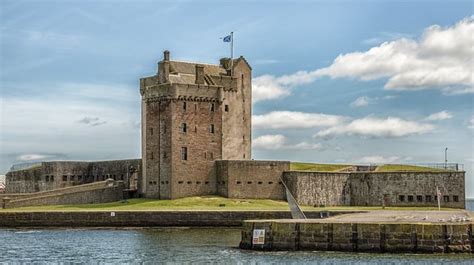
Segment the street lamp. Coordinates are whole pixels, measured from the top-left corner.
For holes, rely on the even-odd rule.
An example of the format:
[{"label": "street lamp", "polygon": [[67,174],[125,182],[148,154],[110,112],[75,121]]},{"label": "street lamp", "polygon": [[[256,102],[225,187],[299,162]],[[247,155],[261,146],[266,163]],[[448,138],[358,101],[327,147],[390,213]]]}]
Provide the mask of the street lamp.
[{"label": "street lamp", "polygon": [[447,157],[447,152],[448,148],[446,146],[445,151],[445,171],[447,168],[447,160],[448,162]]}]

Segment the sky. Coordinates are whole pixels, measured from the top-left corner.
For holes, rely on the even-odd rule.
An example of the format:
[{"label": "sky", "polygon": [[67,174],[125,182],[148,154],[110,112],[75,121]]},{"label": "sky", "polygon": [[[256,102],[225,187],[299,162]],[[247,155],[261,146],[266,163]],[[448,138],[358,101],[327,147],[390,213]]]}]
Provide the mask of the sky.
[{"label": "sky", "polygon": [[11,1],[0,1],[0,174],[5,174],[12,164],[46,160],[108,160],[140,157],[140,107],[139,78],[154,75],[164,49],[170,50],[172,60],[194,61],[217,64],[219,59],[230,55],[230,46],[219,39],[234,31],[234,55],[244,56],[253,68],[253,158],[330,163],[444,163],[445,148],[448,148],[448,162],[461,163],[466,171],[466,191],[468,197],[474,197],[474,79],[473,74],[474,10],[473,1],[162,1]]}]

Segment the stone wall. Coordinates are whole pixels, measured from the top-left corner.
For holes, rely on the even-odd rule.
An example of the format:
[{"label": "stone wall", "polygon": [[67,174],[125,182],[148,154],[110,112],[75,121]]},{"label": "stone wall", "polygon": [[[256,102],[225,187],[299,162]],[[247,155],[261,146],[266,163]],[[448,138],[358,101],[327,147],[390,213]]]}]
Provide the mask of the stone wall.
[{"label": "stone wall", "polygon": [[123,195],[124,185],[123,181],[115,181],[109,178],[109,180],[87,184],[41,192],[33,193],[26,197],[19,197],[12,199],[3,197],[3,208],[13,208],[29,206],[61,205],[74,204],[79,204],[102,203],[118,201],[123,199]]},{"label": "stone wall", "polygon": [[282,200],[286,198],[284,187],[281,178],[284,171],[289,170],[290,162],[286,161],[266,161],[244,160],[222,160],[216,161],[217,175],[217,194],[231,198],[249,198],[272,199]]},{"label": "stone wall", "polygon": [[[23,212],[19,209],[14,211],[7,210],[0,210],[0,228],[13,227],[147,227],[156,226],[160,227],[167,226],[183,226],[187,227],[192,226],[205,226],[209,227],[222,226],[229,226],[240,227],[243,220],[268,219],[282,219],[291,218],[291,213],[288,211],[118,211],[114,212],[106,211],[91,211],[31,212],[33,211]],[[309,218],[321,218],[322,212],[308,212],[304,214]],[[338,212],[333,214],[342,214]]]},{"label": "stone wall", "polygon": [[141,159],[131,159],[129,160],[95,161],[91,162],[67,161],[59,161],[43,162],[39,165],[31,168],[8,172],[6,176],[6,193],[29,193],[38,192],[67,187],[100,181],[110,178],[117,180],[123,180],[125,184],[125,188],[129,188],[129,179],[132,175],[129,168],[133,167],[138,173],[136,178],[140,178]]},{"label": "stone wall", "polygon": [[443,171],[427,172],[349,172],[345,173],[329,172],[314,172],[290,171],[283,174],[285,182],[299,204],[306,205],[319,205],[338,206],[342,205],[363,206],[382,206],[383,202],[387,206],[437,206],[436,186],[440,189],[442,195],[441,202],[441,207],[460,208],[465,208],[465,189],[464,172]]},{"label": "stone wall", "polygon": [[437,206],[437,200],[436,187],[438,187],[441,193],[441,203],[442,207],[460,208],[465,208],[465,172],[440,171],[436,172],[387,172],[351,173],[351,205],[381,205],[384,199],[387,206]]},{"label": "stone wall", "polygon": [[283,178],[287,186],[298,203],[303,205],[330,206],[350,205],[351,194],[349,176],[350,178],[350,173],[320,172],[288,171],[283,173]]},{"label": "stone wall", "polygon": [[[467,253],[473,253],[472,236],[472,223],[454,224],[433,223],[431,224],[409,223],[390,224],[386,223],[333,223],[325,220],[315,221],[301,220],[268,220],[264,221],[244,221],[240,246],[244,249],[265,250],[290,250],[323,251],[368,252],[438,253],[462,252]],[[263,245],[252,244],[252,234],[254,229],[265,229],[265,240]]]}]

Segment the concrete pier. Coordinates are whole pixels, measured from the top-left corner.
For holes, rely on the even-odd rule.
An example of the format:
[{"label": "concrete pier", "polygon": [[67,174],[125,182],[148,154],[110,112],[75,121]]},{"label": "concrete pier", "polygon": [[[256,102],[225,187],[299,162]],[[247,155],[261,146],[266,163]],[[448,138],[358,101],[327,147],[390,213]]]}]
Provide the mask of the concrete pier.
[{"label": "concrete pier", "polygon": [[[297,220],[292,219],[270,220],[253,220],[243,221],[242,236],[240,248],[256,250],[288,250],[366,252],[390,252],[417,253],[473,253],[474,248],[473,239],[473,223],[470,218],[462,217],[463,212],[445,213],[458,219],[440,219],[424,222],[404,220],[395,221],[385,220],[370,220],[370,214],[356,214],[351,216],[366,216],[367,218],[363,220],[342,215],[334,218]],[[398,214],[403,217],[403,212]],[[468,212],[463,214],[469,216]]]}]

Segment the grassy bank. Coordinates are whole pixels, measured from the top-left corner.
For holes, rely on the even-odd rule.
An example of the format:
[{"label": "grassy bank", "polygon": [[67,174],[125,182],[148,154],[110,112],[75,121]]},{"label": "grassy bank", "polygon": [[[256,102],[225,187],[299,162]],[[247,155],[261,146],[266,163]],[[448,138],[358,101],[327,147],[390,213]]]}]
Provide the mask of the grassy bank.
[{"label": "grassy bank", "polygon": [[[197,211],[250,211],[265,210],[272,211],[281,210],[285,211],[289,210],[287,202],[285,201],[257,199],[232,199],[215,196],[205,196],[203,197],[191,197],[173,200],[137,199],[131,199],[126,201],[100,204],[68,205],[39,206],[8,209],[0,209],[0,212],[13,211],[182,211],[186,210]],[[303,210],[308,211],[345,211],[368,210],[382,210],[382,207],[353,207],[349,206],[339,207],[322,207],[302,206]],[[386,207],[385,210],[438,210],[434,207]]]},{"label": "grassy bank", "polygon": [[349,167],[349,165],[335,164],[325,164],[307,163],[295,162],[291,162],[290,166],[290,170],[305,171],[330,171],[328,172],[338,171],[344,168]]},{"label": "grassy bank", "polygon": [[382,165],[378,167],[375,171],[380,172],[400,172],[407,171],[426,172],[437,172],[444,171],[444,169],[439,169],[427,167],[410,165],[399,165],[391,164],[389,165]]}]

